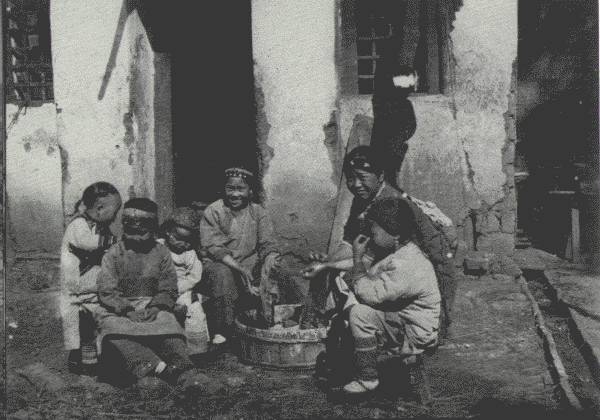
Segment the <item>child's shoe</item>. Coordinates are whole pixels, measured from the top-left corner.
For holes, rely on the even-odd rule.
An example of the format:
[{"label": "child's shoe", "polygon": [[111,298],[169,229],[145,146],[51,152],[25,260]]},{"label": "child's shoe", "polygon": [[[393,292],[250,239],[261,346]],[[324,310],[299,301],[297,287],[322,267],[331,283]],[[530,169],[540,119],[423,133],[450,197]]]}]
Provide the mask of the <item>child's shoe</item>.
[{"label": "child's shoe", "polygon": [[375,390],[379,384],[379,379],[369,380],[365,380],[357,379],[347,384],[343,388],[344,392],[348,394],[353,394],[353,395],[366,393]]},{"label": "child's shoe", "polygon": [[215,334],[215,335],[212,340],[212,344],[216,345],[220,345],[225,343],[227,340],[225,337],[220,334]]}]

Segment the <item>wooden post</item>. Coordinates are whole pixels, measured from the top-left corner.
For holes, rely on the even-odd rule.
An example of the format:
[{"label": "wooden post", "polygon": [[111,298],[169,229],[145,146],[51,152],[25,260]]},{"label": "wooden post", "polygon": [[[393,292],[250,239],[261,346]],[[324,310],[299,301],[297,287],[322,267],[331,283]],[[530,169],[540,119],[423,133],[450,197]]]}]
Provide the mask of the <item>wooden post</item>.
[{"label": "wooden post", "polygon": [[571,208],[571,240],[572,260],[575,264],[580,263],[581,258],[580,251],[580,236],[579,213],[579,209],[575,208]]},{"label": "wooden post", "polygon": [[[0,233],[0,240],[2,245],[0,259],[2,277],[0,280],[5,286],[5,273],[6,249],[8,221],[6,207],[6,194],[5,190],[6,176],[6,118],[5,101],[6,103],[5,86],[5,23],[4,24],[6,1],[0,0],[0,92],[0,141],[1,169],[3,182],[0,185],[0,214],[3,229]],[[3,295],[5,295],[5,288],[3,288]]]},{"label": "wooden post", "polygon": [[408,0],[406,7],[406,15],[403,27],[402,47],[400,51],[400,63],[413,67],[420,36],[419,24],[420,4],[421,0]]},{"label": "wooden post", "polygon": [[450,83],[451,85],[450,64],[450,39],[449,41],[451,26],[449,5],[447,0],[439,0],[439,9],[440,17],[439,22],[441,42],[440,45],[440,53],[441,61],[440,65],[442,70],[443,76],[440,81],[440,93],[447,93]]},{"label": "wooden post", "polygon": [[440,93],[439,59],[438,30],[439,23],[437,17],[439,2],[435,0],[426,0],[427,18],[427,84],[429,93]]},{"label": "wooden post", "polygon": [[357,68],[358,64],[357,53],[357,27],[355,12],[356,14],[356,0],[340,0],[340,14],[339,31],[341,35],[337,47],[337,65],[340,76],[340,85],[342,94],[353,95],[358,93],[358,85]]}]

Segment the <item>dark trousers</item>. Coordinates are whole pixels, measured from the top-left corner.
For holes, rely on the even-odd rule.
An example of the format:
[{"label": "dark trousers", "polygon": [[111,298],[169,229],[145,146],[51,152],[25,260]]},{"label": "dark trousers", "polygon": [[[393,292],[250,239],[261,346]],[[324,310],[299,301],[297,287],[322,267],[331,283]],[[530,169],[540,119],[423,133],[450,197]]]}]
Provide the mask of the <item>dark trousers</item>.
[{"label": "dark trousers", "polygon": [[122,357],[124,361],[126,370],[136,378],[140,378],[148,375],[153,372],[157,365],[161,360],[180,371],[188,370],[194,368],[193,364],[187,355],[187,348],[184,339],[180,337],[167,337],[163,336],[147,337],[120,336],[105,339],[112,345]]},{"label": "dark trousers", "polygon": [[210,298],[203,305],[205,310],[208,328],[211,336],[218,334],[228,337],[232,334],[236,315],[241,311],[252,308],[258,308],[261,300],[249,295],[245,290],[241,283],[239,275],[223,263],[210,261],[204,265],[202,279],[198,287],[198,292]]}]

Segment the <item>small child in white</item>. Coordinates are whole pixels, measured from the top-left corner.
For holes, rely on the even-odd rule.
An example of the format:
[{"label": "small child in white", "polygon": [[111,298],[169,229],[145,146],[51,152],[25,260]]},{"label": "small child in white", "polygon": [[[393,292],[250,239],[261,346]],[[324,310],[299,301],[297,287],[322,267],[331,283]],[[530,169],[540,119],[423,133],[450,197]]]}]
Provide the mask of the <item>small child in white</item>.
[{"label": "small child in white", "polygon": [[[93,313],[98,305],[97,286],[96,282],[100,269],[100,263],[105,252],[116,240],[109,227],[114,220],[121,206],[121,196],[113,185],[105,182],[97,182],[86,188],[81,199],[76,205],[75,213],[65,231],[62,242],[60,266],[61,276],[61,296],[60,303],[65,349],[69,352],[67,366],[71,372],[84,373],[85,368],[96,363],[96,349],[94,339]],[[80,326],[80,317],[87,322]]]},{"label": "small child in white", "polygon": [[194,210],[187,208],[177,208],[161,227],[164,243],[170,251],[177,275],[178,298],[176,303],[185,309],[184,327],[187,339],[189,354],[197,354],[206,352],[208,345],[208,332],[205,315],[202,306],[202,297],[194,291],[194,287],[200,282],[202,275],[202,263],[198,258],[195,250],[198,240],[197,218]]}]

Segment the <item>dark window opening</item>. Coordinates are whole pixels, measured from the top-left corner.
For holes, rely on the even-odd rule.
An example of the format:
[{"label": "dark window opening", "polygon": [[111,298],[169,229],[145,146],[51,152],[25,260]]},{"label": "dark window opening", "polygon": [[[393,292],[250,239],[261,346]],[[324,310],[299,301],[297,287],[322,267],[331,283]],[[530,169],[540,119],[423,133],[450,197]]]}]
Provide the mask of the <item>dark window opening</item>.
[{"label": "dark window opening", "polygon": [[38,103],[50,102],[54,100],[53,89],[53,78],[51,54],[49,7],[49,0],[32,1],[20,0],[8,0],[6,4],[5,17],[5,27],[7,28],[5,40],[6,53],[5,70],[6,99],[8,103],[15,103],[21,105],[34,105]]},{"label": "dark window opening", "polygon": [[341,5],[342,9],[342,43],[341,47],[342,71],[342,88],[344,93],[353,94],[372,94],[377,69],[382,67],[382,60],[395,60],[400,64],[408,65],[415,69],[419,77],[417,92],[432,94],[445,93],[448,88],[450,57],[449,35],[455,12],[462,2],[451,0],[343,0]]}]

